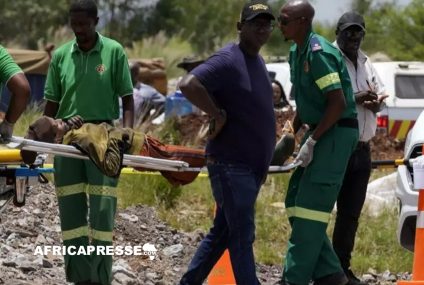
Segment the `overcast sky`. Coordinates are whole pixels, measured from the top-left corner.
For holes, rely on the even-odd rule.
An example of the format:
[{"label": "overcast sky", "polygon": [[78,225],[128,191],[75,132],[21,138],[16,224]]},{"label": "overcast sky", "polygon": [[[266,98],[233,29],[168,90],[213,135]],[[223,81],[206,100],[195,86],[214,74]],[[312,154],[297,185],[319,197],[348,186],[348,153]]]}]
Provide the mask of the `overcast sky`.
[{"label": "overcast sky", "polygon": [[[351,6],[351,0],[313,0],[312,3],[315,8],[315,19],[321,22],[326,22],[332,24],[336,22],[341,15],[345,12],[349,11]],[[406,5],[412,1],[410,0],[396,0],[395,2],[399,5]],[[389,2],[386,0],[380,0],[376,2]]]}]

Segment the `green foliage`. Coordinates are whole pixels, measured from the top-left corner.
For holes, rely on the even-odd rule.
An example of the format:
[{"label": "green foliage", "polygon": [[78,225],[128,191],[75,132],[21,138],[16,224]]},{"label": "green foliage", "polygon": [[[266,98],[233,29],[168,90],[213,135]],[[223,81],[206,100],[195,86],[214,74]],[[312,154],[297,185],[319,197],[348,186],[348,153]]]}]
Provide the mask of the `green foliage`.
[{"label": "green foliage", "polygon": [[128,58],[164,58],[167,76],[171,78],[177,77],[183,75],[183,70],[176,67],[176,66],[182,59],[184,57],[193,53],[190,43],[175,35],[176,36],[167,37],[163,32],[159,32],[158,34],[132,43],[131,47],[126,49]]},{"label": "green foliage", "polygon": [[378,217],[371,216],[365,212],[361,217],[354,251],[352,261],[352,266],[359,272],[366,272],[369,268],[373,268],[379,271],[383,271],[388,269],[392,272],[400,272],[411,271],[413,254],[400,247],[396,238],[396,232],[398,216],[397,209],[385,209]]},{"label": "green foliage", "polygon": [[181,135],[179,131],[178,130],[178,118],[176,117],[171,117],[173,118],[166,119],[164,123],[162,125],[155,133],[156,137],[158,138],[164,143],[177,145],[181,143]]},{"label": "green foliage", "polygon": [[67,14],[68,12],[69,0],[26,0],[12,1],[0,0],[0,9],[2,12],[0,19],[0,42],[27,48],[37,49],[38,40],[46,38],[47,32],[50,28],[58,28],[66,24],[68,19]]},{"label": "green foliage", "polygon": [[37,119],[42,116],[42,109],[41,105],[33,104],[28,105],[28,106],[15,125],[14,130],[14,134],[12,135],[23,137],[27,132],[29,125],[31,124]]},{"label": "green foliage", "polygon": [[363,45],[363,49],[370,53],[373,52],[382,51],[386,53],[394,60],[424,60],[424,19],[422,15],[424,14],[424,2],[420,0],[413,0],[409,5],[401,9],[392,3],[383,4],[375,9],[369,11],[365,14],[365,18],[367,30],[367,34]]},{"label": "green foliage", "polygon": [[154,34],[161,30],[165,31],[167,35],[172,35],[177,34],[192,44],[196,52],[204,53],[205,52],[212,52],[222,45],[227,39],[236,37],[236,23],[239,17],[240,10],[245,1],[239,0],[205,1],[199,0],[185,1],[171,0],[160,0],[155,9],[147,24],[150,34]]},{"label": "green foliage", "polygon": [[147,172],[142,175],[138,172],[133,173],[135,174],[121,174],[118,187],[119,207],[127,207],[131,205],[144,204],[161,207],[165,210],[173,207],[181,194],[181,187],[172,186],[169,182],[158,173]]}]

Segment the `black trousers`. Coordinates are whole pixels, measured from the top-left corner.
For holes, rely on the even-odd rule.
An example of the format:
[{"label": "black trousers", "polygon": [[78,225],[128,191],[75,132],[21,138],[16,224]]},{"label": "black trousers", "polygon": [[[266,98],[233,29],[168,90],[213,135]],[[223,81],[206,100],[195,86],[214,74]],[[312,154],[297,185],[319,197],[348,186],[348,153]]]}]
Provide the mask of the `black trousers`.
[{"label": "black trousers", "polygon": [[354,247],[355,237],[357,230],[359,217],[365,201],[367,188],[368,183],[371,171],[371,156],[369,144],[360,142],[350,158],[337,202],[337,214],[335,226],[333,234],[333,247],[340,260],[342,268],[346,271],[350,268],[351,253]]}]

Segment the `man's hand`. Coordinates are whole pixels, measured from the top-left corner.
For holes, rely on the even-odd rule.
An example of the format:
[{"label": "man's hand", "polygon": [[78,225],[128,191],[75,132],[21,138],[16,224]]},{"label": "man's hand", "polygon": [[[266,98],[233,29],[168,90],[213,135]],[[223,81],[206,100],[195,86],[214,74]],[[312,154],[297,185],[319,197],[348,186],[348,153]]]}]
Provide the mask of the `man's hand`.
[{"label": "man's hand", "polygon": [[313,158],[314,147],[317,141],[315,140],[310,136],[308,138],[302,146],[294,162],[296,163],[298,161],[302,161],[301,166],[304,167],[308,166],[309,165]]},{"label": "man's hand", "polygon": [[71,129],[79,129],[84,123],[83,119],[78,115],[77,115],[68,119],[66,122],[70,128]]},{"label": "man's hand", "polygon": [[355,93],[355,99],[358,104],[362,104],[366,101],[371,101],[371,102],[378,99],[378,95],[375,93],[371,91],[367,90],[368,91],[361,91],[357,93]]},{"label": "man's hand", "polygon": [[14,125],[13,123],[9,123],[5,118],[0,124],[0,143],[5,143],[9,142],[10,138],[12,137]]},{"label": "man's hand", "polygon": [[389,96],[387,95],[379,95],[377,99],[376,100],[368,101],[364,101],[362,104],[362,106],[370,110],[375,113],[376,113],[382,110],[384,102],[384,98],[385,99]]},{"label": "man's hand", "polygon": [[208,138],[211,139],[215,138],[217,136],[224,126],[226,122],[227,118],[227,116],[225,111],[226,110],[220,109],[219,114],[216,116],[211,118],[209,122]]}]

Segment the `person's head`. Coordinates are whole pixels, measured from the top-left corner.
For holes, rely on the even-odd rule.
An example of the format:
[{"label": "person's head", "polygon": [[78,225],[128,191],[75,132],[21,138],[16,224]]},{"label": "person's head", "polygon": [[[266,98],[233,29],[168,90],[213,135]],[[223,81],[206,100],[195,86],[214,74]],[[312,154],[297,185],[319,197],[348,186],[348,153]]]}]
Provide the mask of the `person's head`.
[{"label": "person's head", "polygon": [[340,17],[337,24],[336,31],[336,35],[337,43],[341,50],[348,55],[356,55],[360,47],[366,31],[364,18],[358,13],[353,11],[351,12],[347,12]]},{"label": "person's head", "polygon": [[130,64],[130,68],[131,78],[133,86],[137,85],[138,81],[139,83],[140,70],[141,64],[138,62],[131,62]]},{"label": "person's head", "polygon": [[274,26],[273,22],[275,18],[269,5],[265,3],[257,1],[253,1],[255,2],[250,2],[244,5],[241,13],[240,20],[237,24],[237,29],[239,33],[240,40],[240,44],[246,48],[255,52],[253,53],[258,53],[260,49],[268,40],[272,31]]},{"label": "person's head", "polygon": [[278,81],[274,80],[273,82],[272,80],[273,98],[273,102],[275,106],[281,102],[283,89],[281,85]]},{"label": "person's head", "polygon": [[286,41],[287,40],[292,40],[297,43],[303,41],[307,33],[311,30],[313,18],[315,13],[314,9],[310,3],[306,0],[291,0],[282,6],[278,18],[278,24],[281,31]]},{"label": "person's head", "polygon": [[187,72],[189,72],[199,65],[204,62],[204,59],[199,58],[201,57],[193,56],[186,56],[188,57],[184,57],[181,62],[177,64],[177,67],[180,68],[184,69]]},{"label": "person's head", "polygon": [[278,105],[282,103],[285,105],[288,105],[284,90],[281,83],[277,80],[273,79],[275,80],[272,80],[273,98],[273,100],[274,106]]},{"label": "person's head", "polygon": [[97,14],[98,12],[96,3],[92,0],[75,0],[71,5],[69,10],[70,24],[71,28],[75,34],[76,40],[78,44],[83,46],[93,42],[96,38],[96,26],[99,19]]}]

